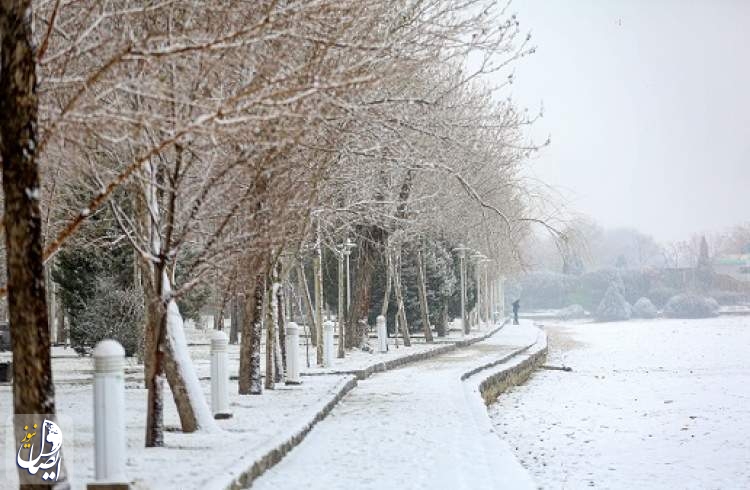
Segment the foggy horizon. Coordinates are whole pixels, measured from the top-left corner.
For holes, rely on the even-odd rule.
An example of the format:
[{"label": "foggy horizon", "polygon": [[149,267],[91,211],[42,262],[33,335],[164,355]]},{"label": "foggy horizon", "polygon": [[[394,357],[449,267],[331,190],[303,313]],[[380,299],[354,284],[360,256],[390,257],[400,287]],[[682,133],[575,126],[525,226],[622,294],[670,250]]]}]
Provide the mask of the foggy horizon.
[{"label": "foggy horizon", "polygon": [[515,66],[512,94],[518,104],[535,113],[543,103],[544,116],[534,124],[532,133],[537,143],[551,136],[551,145],[534,156],[529,175],[550,185],[565,197],[569,211],[584,214],[606,228],[634,228],[662,242],[689,239],[691,235],[718,232],[750,221],[750,208],[741,205],[746,186],[750,183],[750,145],[747,140],[750,123],[750,72],[734,53],[750,42],[750,35],[744,27],[750,20],[750,4],[737,1],[688,4],[674,0],[659,2],[580,1],[573,4],[535,0],[517,0],[510,5],[517,14],[524,32],[531,31],[536,53]]}]

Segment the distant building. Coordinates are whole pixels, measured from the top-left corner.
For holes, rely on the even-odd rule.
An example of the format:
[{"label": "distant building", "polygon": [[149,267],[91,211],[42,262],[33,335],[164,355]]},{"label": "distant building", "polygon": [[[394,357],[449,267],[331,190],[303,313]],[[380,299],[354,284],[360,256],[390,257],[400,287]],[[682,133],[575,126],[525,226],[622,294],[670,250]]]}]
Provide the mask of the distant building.
[{"label": "distant building", "polygon": [[727,275],[744,282],[750,282],[750,253],[746,254],[731,254],[718,256],[714,257],[713,264],[714,271],[719,274]]}]

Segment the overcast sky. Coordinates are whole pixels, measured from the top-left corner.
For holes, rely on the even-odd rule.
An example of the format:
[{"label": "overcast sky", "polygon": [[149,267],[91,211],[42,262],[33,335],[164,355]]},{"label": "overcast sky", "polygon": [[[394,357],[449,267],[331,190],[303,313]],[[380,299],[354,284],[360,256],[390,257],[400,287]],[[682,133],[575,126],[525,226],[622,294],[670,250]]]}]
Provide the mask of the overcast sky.
[{"label": "overcast sky", "polygon": [[516,65],[513,97],[531,110],[544,104],[544,117],[534,130],[539,139],[552,136],[552,145],[534,160],[532,173],[566,193],[571,207],[607,226],[633,226],[662,240],[684,239],[694,232],[712,231],[750,220],[750,0],[514,0],[511,9],[517,12],[524,31],[531,31],[538,52]]}]

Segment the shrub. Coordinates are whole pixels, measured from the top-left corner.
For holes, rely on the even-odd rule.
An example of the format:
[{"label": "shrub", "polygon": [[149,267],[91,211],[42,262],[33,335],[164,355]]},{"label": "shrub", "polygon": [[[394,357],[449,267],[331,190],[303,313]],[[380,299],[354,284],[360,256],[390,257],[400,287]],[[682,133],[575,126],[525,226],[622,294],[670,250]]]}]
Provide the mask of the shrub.
[{"label": "shrub", "polygon": [[674,296],[678,294],[678,290],[670,287],[662,286],[657,286],[650,289],[648,293],[648,296],[657,308],[664,308],[669,299]]},{"label": "shrub", "polygon": [[647,296],[651,280],[648,271],[642,270],[629,270],[620,270],[620,276],[623,289],[620,291],[628,302],[633,303],[642,297]]},{"label": "shrub", "polygon": [[721,305],[730,306],[750,304],[750,293],[745,293],[733,291],[711,291],[711,297],[713,298]]},{"label": "shrub", "polygon": [[582,306],[578,304],[574,304],[566,307],[558,312],[557,316],[561,319],[565,320],[585,318],[586,312]]},{"label": "shrub", "polygon": [[690,293],[676,295],[669,299],[664,309],[664,314],[671,318],[706,318],[718,316],[719,304],[713,298],[705,297]]},{"label": "shrub", "polygon": [[614,286],[622,294],[624,290],[624,284],[620,272],[615,269],[602,269],[594,271],[588,272],[580,277],[579,294],[578,298],[583,306],[591,310],[595,310],[601,302],[608,288]]},{"label": "shrub", "polygon": [[657,309],[654,305],[647,297],[642,297],[637,300],[633,306],[632,312],[634,317],[639,318],[643,318],[648,319],[656,317],[658,313]]},{"label": "shrub", "polygon": [[144,314],[144,301],[140,294],[133,289],[120,290],[116,287],[113,280],[105,277],[97,281],[94,294],[90,301],[83,306],[77,317],[77,321],[71,324],[70,331],[71,346],[80,354],[88,353],[96,343],[106,338],[114,339],[121,343],[127,356],[135,355],[139,348],[142,337]]},{"label": "shrub", "polygon": [[611,284],[607,290],[596,311],[595,316],[598,321],[620,321],[630,319],[632,313],[630,304],[625,299],[618,289],[617,284]]}]

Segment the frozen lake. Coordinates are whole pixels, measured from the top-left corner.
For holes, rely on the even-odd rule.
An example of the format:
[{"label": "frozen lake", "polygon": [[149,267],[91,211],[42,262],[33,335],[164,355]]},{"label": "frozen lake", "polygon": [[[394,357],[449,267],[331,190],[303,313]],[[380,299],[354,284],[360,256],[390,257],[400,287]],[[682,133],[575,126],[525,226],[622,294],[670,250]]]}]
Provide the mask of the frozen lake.
[{"label": "frozen lake", "polygon": [[750,488],[750,316],[697,320],[657,320],[602,324],[544,323],[550,339],[550,352],[547,364],[572,366],[573,372],[539,370],[527,383],[502,395],[490,411],[495,427],[542,487],[547,489],[592,487],[607,488]]}]

